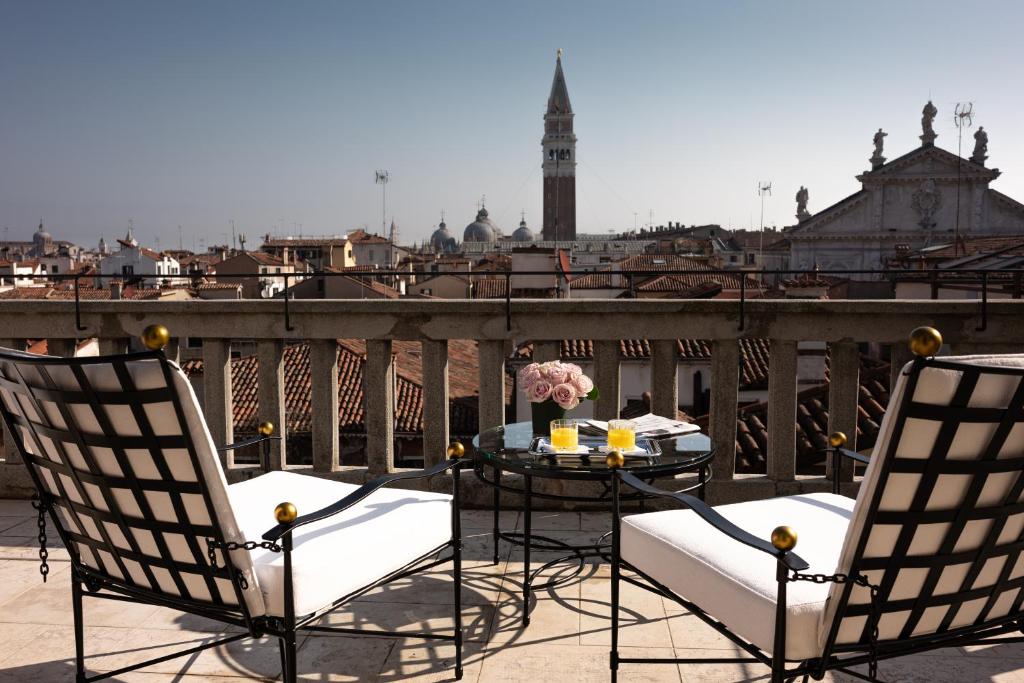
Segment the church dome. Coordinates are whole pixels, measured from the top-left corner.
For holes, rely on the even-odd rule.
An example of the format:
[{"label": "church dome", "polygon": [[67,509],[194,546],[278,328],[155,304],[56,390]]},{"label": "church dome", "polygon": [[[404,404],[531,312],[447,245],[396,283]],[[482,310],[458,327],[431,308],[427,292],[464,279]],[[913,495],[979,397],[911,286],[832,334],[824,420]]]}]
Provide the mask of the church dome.
[{"label": "church dome", "polygon": [[534,241],[534,234],[527,226],[525,219],[520,222],[520,223],[518,228],[512,233],[512,240],[519,242],[530,242]]},{"label": "church dome", "polygon": [[464,233],[464,242],[482,242],[487,243],[496,241],[500,235],[500,231],[494,222],[490,219],[486,208],[481,208],[478,213],[475,221],[466,226]]},{"label": "church dome", "polygon": [[438,227],[431,235],[429,243],[432,252],[437,253],[444,253],[450,251],[453,240],[445,222],[442,220]]},{"label": "church dome", "polygon": [[42,221],[33,237],[33,242],[37,245],[43,245],[52,241],[52,236],[45,230]]}]

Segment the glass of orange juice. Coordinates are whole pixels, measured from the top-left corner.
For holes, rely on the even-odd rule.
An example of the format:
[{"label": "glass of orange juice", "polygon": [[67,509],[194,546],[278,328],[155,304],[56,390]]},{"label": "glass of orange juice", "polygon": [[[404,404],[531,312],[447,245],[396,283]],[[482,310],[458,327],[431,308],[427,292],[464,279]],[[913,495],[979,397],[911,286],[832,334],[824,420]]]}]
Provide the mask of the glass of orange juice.
[{"label": "glass of orange juice", "polygon": [[636,448],[635,433],[635,424],[629,420],[615,419],[617,420],[610,420],[608,424],[607,440],[609,448],[619,449],[625,451],[631,451]]},{"label": "glass of orange juice", "polygon": [[578,428],[577,421],[573,419],[559,419],[550,421],[550,441],[552,446],[559,452],[573,452],[577,450],[578,446]]}]

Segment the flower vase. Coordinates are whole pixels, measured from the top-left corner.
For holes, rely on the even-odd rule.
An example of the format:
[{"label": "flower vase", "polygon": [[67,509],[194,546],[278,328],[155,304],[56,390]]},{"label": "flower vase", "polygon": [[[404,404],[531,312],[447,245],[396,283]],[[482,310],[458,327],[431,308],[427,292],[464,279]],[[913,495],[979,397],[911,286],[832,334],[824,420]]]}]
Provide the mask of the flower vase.
[{"label": "flower vase", "polygon": [[550,421],[558,419],[564,419],[567,410],[553,400],[549,399],[542,402],[537,402],[531,403],[532,413],[532,427],[534,436],[550,436]]}]

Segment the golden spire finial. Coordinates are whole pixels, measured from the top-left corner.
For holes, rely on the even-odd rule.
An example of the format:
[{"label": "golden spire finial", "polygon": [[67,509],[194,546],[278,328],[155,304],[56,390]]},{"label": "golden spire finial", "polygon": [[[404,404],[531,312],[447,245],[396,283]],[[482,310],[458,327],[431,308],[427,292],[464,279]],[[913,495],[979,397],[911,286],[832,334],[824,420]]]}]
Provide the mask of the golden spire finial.
[{"label": "golden spire finial", "polygon": [[562,48],[558,48],[557,51],[557,59],[559,59],[560,60],[563,53],[563,49]]}]

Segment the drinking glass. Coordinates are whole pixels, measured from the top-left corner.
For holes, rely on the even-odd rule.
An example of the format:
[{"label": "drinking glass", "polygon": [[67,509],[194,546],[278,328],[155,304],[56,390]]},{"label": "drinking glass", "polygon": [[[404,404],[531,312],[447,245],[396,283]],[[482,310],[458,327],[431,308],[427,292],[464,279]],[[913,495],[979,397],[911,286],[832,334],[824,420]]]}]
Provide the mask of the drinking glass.
[{"label": "drinking glass", "polygon": [[550,421],[550,438],[551,444],[558,452],[574,452],[578,447],[578,425],[576,420],[572,419],[559,419]]},{"label": "drinking glass", "polygon": [[616,419],[617,420],[609,420],[608,427],[607,439],[609,448],[614,448],[626,451],[630,451],[636,449],[635,434],[635,423],[629,420]]}]

